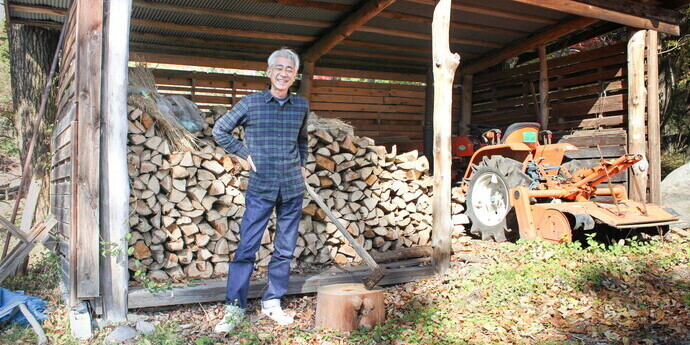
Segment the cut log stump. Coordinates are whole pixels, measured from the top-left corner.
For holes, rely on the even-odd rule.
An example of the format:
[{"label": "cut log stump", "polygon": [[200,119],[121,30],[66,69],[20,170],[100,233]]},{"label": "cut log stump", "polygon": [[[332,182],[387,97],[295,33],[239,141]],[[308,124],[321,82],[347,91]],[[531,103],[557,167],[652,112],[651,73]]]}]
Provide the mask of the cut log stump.
[{"label": "cut log stump", "polygon": [[355,330],[364,327],[370,329],[383,321],[385,317],[384,302],[384,290],[380,288],[376,288],[372,290],[367,290],[363,284],[336,284],[319,287],[317,294],[316,321],[316,326],[321,328],[345,331]]}]

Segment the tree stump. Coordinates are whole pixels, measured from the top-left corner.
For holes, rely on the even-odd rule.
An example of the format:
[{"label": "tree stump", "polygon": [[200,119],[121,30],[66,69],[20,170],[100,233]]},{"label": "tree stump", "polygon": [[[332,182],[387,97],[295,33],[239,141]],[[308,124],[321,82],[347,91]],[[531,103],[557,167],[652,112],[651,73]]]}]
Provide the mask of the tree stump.
[{"label": "tree stump", "polygon": [[380,288],[376,288],[372,290],[366,290],[363,284],[335,284],[319,287],[317,294],[316,321],[317,327],[347,331],[355,330],[361,327],[370,329],[383,321],[385,316],[384,303],[384,290]]}]

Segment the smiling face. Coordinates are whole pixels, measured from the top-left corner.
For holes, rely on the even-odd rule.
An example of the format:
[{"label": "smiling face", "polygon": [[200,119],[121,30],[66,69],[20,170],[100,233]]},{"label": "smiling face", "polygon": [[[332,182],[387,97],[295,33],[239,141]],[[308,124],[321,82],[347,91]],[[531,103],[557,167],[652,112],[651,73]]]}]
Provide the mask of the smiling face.
[{"label": "smiling face", "polygon": [[296,73],[294,63],[289,58],[283,57],[277,57],[274,64],[267,69],[267,74],[271,82],[271,92],[274,96],[282,98],[286,97],[289,87],[295,82]]}]

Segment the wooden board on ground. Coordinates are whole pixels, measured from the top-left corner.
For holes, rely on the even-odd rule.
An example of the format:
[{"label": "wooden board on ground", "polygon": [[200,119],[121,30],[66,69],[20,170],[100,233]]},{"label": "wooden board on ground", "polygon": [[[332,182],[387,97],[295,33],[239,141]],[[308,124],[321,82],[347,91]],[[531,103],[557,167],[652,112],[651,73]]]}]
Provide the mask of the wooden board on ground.
[{"label": "wooden board on ground", "polygon": [[[130,288],[128,303],[130,309],[194,303],[219,302],[225,300],[226,286],[226,278],[221,279],[208,280],[199,285],[176,288],[170,291],[153,294],[140,287]],[[365,266],[358,266],[349,268],[339,267],[330,269],[319,274],[298,276],[294,275],[290,278],[287,294],[297,294],[312,293],[316,292],[319,286],[344,283],[360,283],[362,279],[370,274],[370,270]],[[418,259],[398,262],[381,266],[387,268],[387,275],[379,282],[379,286],[404,283],[430,277],[434,275],[433,267],[428,265],[429,259]],[[266,286],[266,279],[250,282],[249,298],[260,297]]]}]

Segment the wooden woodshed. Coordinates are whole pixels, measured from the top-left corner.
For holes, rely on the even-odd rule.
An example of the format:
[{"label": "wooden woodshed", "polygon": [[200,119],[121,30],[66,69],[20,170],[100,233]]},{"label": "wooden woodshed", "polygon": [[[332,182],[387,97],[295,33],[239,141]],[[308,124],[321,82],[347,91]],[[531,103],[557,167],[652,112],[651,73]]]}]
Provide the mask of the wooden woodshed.
[{"label": "wooden woodshed", "polygon": [[[300,93],[311,100],[311,109],[325,117],[340,118],[355,125],[357,135],[402,145],[424,140],[425,151],[449,157],[448,148],[432,148],[433,129],[432,20],[436,0],[133,0],[9,0],[5,2],[8,24],[39,26],[65,30],[60,63],[50,191],[52,213],[59,220],[56,233],[71,305],[86,301],[107,319],[122,320],[129,308],[220,300],[224,290],[224,282],[209,282],[174,289],[174,299],[129,287],[125,236],[128,232],[129,184],[127,169],[127,113],[126,96],[128,61],[136,61],[183,66],[174,70],[162,68],[154,72],[161,92],[183,94],[206,110],[215,105],[230,107],[242,96],[265,87],[265,78],[217,72],[195,72],[192,67],[265,71],[267,54],[283,45],[296,49],[303,59]],[[651,164],[647,184],[651,201],[659,202],[660,167],[657,50],[658,34],[679,35],[679,9],[688,0],[493,0],[456,0],[452,2],[449,36],[450,51],[459,53],[462,59],[453,84],[452,121],[440,124],[456,135],[469,133],[469,123],[503,127],[517,121],[535,121],[554,131],[588,131],[578,141],[586,145],[594,137],[602,137],[612,145],[625,144],[629,152],[646,154]],[[550,53],[622,28],[628,40],[583,52],[556,57]],[[291,293],[312,292],[320,283],[356,281],[363,273],[354,269],[350,275],[303,276],[294,279]],[[393,266],[385,283],[398,283],[434,274],[434,266]],[[448,247],[435,248],[435,272],[443,272],[450,252]],[[433,243],[441,243],[450,232],[435,228]],[[118,255],[102,256],[105,245],[122,248]],[[621,143],[610,135],[616,127],[627,134]],[[441,200],[441,204],[450,208],[450,200]]]}]

